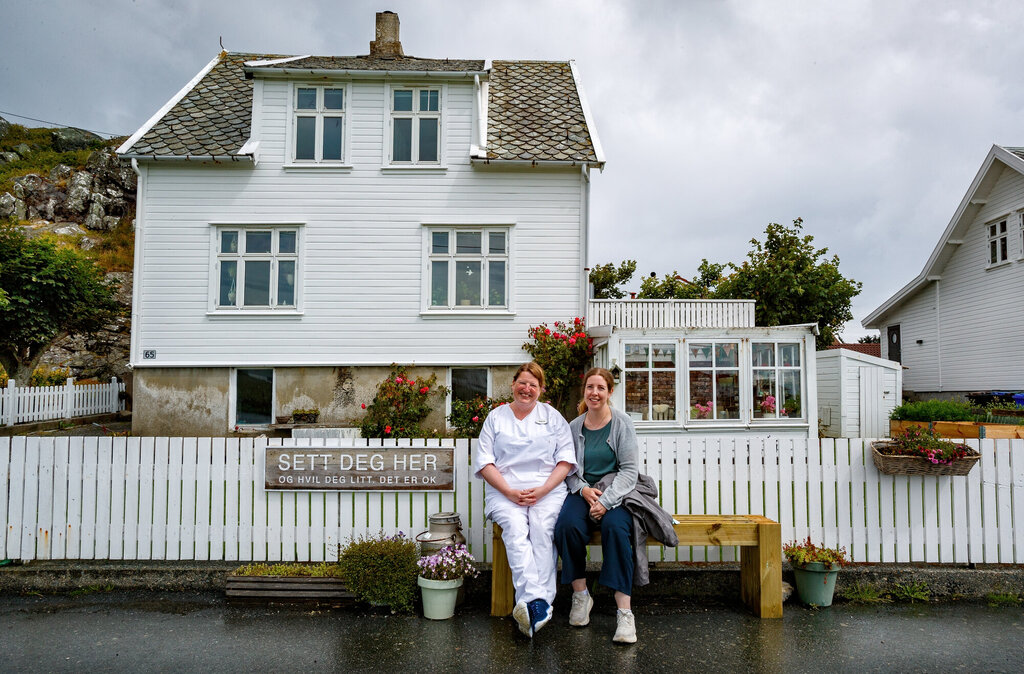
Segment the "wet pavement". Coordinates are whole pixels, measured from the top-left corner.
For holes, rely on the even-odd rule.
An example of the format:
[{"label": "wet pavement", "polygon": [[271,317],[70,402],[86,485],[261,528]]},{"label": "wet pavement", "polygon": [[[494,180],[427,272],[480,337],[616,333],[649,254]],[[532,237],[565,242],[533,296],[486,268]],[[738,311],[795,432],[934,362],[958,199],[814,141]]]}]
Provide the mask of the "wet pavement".
[{"label": "wet pavement", "polygon": [[1018,607],[994,608],[978,603],[902,604],[860,606],[843,603],[815,611],[787,602],[782,620],[759,620],[737,606],[710,606],[662,601],[637,608],[638,643],[629,647],[611,643],[615,617],[610,607],[596,606],[589,628],[569,628],[565,606],[557,607],[555,619],[531,641],[519,635],[510,619],[490,618],[485,605],[462,606],[453,620],[431,621],[418,617],[375,613],[353,607],[231,605],[217,593],[112,593],[66,596],[0,595],[0,668],[5,672],[40,671],[290,671],[399,672],[670,672],[875,672],[1020,671],[1024,665],[1024,610]]}]

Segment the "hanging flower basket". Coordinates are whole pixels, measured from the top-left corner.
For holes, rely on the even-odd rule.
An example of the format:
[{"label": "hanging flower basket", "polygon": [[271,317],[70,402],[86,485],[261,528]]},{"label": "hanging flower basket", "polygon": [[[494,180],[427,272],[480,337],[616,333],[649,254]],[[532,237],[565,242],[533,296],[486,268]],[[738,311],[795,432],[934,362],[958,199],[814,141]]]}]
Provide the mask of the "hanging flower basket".
[{"label": "hanging flower basket", "polygon": [[960,476],[967,475],[976,464],[981,457],[980,453],[964,445],[958,445],[962,449],[963,455],[950,462],[936,462],[924,455],[894,454],[893,451],[902,451],[895,442],[881,441],[872,443],[872,456],[875,466],[881,473],[889,475],[909,475]]}]

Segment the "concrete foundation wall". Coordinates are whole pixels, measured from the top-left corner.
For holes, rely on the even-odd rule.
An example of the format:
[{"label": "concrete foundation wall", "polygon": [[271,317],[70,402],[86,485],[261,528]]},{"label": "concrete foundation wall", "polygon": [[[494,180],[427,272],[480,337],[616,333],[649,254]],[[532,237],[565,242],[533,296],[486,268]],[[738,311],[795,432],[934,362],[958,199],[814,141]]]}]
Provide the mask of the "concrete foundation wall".
[{"label": "concrete foundation wall", "polygon": [[141,368],[134,371],[132,435],[155,436],[221,436],[227,434],[229,419],[230,370],[226,368]]}]

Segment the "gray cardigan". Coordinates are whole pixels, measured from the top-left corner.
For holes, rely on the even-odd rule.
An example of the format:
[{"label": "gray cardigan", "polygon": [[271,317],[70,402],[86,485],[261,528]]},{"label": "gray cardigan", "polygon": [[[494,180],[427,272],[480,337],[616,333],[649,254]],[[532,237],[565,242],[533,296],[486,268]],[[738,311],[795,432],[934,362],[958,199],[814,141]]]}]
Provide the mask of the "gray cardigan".
[{"label": "gray cardigan", "polygon": [[[612,408],[612,416],[608,442],[616,457],[618,472],[611,485],[598,499],[608,511],[620,505],[624,497],[636,487],[638,472],[638,444],[633,421],[628,415],[618,409]],[[570,423],[577,459],[577,468],[567,476],[566,483],[570,493],[578,493],[582,488],[592,486],[583,479],[585,446],[583,433],[585,412]]]}]

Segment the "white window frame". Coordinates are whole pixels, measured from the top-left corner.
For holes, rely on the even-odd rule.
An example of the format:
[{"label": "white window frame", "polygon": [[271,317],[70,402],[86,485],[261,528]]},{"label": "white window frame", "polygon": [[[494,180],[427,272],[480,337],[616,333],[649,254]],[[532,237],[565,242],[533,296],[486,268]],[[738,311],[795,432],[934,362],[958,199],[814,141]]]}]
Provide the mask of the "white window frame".
[{"label": "white window frame", "polygon": [[[383,164],[385,168],[427,168],[434,169],[446,167],[445,142],[445,134],[447,111],[447,86],[443,84],[430,85],[404,84],[395,83],[387,86],[385,103],[387,117],[383,153]],[[420,161],[418,156],[419,146],[419,128],[418,119],[436,118],[438,122],[437,159],[432,161]],[[412,119],[411,128],[411,161],[397,161],[393,159],[394,119]],[[394,91],[407,90],[412,90],[413,111],[394,111]],[[419,92],[423,90],[438,92],[438,111],[419,111]]]},{"label": "white window frame", "polygon": [[[679,350],[683,355],[683,365],[679,369],[681,374],[680,381],[683,403],[682,419],[684,426],[735,425],[746,425],[749,421],[745,401],[749,394],[744,392],[750,387],[752,374],[749,362],[749,340],[744,338],[706,338],[698,337],[684,340]],[[713,400],[712,415],[716,412],[718,399],[716,373],[720,371],[736,370],[739,402],[739,413],[737,418],[691,418],[690,414],[694,403],[690,397],[690,375],[691,369],[712,371]],[[712,365],[692,368],[689,359],[689,344],[712,344]],[[714,359],[716,347],[720,344],[735,344],[737,349],[736,367],[716,366]]]},{"label": "white window frame", "polygon": [[[211,223],[208,315],[220,316],[239,315],[297,315],[302,313],[303,291],[303,262],[305,247],[304,227],[302,223],[248,223],[243,224],[235,223]],[[245,261],[270,261],[270,305],[244,305],[244,289]],[[278,266],[281,261],[295,261],[294,304],[277,306],[278,278]],[[222,264],[228,261],[236,261],[236,296],[234,305],[220,305],[220,280]],[[245,238],[249,232],[262,232],[271,231],[271,251],[267,253],[245,253]],[[221,253],[221,234],[230,231],[238,232],[237,253]],[[295,232],[296,253],[281,253],[279,249],[279,232]]]},{"label": "white window frame", "polygon": [[[309,168],[313,167],[350,168],[349,154],[351,145],[351,137],[348,111],[351,100],[349,83],[312,83],[294,82],[289,88],[288,118],[285,168]],[[325,117],[340,118],[342,127],[341,133],[342,139],[341,158],[326,160],[322,158],[323,121]],[[296,159],[297,141],[297,126],[299,117],[316,117],[316,127],[314,145],[314,159]],[[341,111],[325,110],[323,104],[323,89],[338,89],[343,91],[343,107]],[[317,110],[299,110],[297,98],[299,89],[316,88]]]},{"label": "white window frame", "polygon": [[[424,224],[423,235],[422,295],[421,293],[422,315],[514,314],[514,247],[513,226],[506,224],[466,225]],[[482,278],[481,305],[466,305],[456,304],[456,269],[458,261],[480,261]],[[491,260],[502,260],[505,264],[505,304],[489,306],[489,265]],[[442,306],[432,305],[432,264],[436,261],[448,261],[448,303]],[[481,253],[461,254],[456,252],[456,237],[459,232],[481,233]],[[489,250],[490,232],[503,232],[505,236],[505,254],[491,254]],[[432,241],[434,232],[447,232],[449,238],[448,253],[433,253]]]},{"label": "white window frame", "polygon": [[[628,372],[644,372],[648,374],[647,408],[646,412],[640,412],[641,418],[634,418],[634,423],[651,424],[678,424],[680,420],[679,412],[681,399],[679,382],[680,366],[681,344],[679,340],[670,338],[666,339],[648,338],[650,339],[623,339],[622,344],[622,372],[620,376],[620,385],[623,389],[623,409],[631,416],[638,413],[627,409],[627,402]],[[665,415],[669,410],[660,413],[654,410],[655,403],[653,397],[654,373],[659,372],[672,372],[675,403],[672,409],[672,419],[655,417]],[[653,349],[654,345],[670,345],[675,349],[674,364],[671,368],[653,366]],[[646,366],[640,367],[628,364],[626,353],[626,346],[643,345],[648,346],[648,362]]]},{"label": "white window frame", "polygon": [[[986,267],[991,268],[1003,265],[1010,260],[1010,253],[1009,248],[1011,215],[1006,215],[985,223],[986,247]],[[997,247],[997,259],[992,261],[992,247],[994,243]],[[1002,255],[998,255],[1001,251]]]},{"label": "white window frame", "polygon": [[1016,212],[1018,223],[1018,252],[1017,261],[1024,261],[1024,210]]},{"label": "white window frame", "polygon": [[[276,382],[276,368],[259,365],[251,365],[229,368],[230,377],[229,388],[229,420],[228,429],[233,430],[237,425],[239,429],[265,429],[273,425],[277,411]],[[271,412],[269,424],[239,424],[237,418],[238,386],[238,370],[271,370],[272,374],[271,381]]]},{"label": "white window frame", "polygon": [[[805,423],[807,418],[806,409],[807,404],[806,397],[805,372],[806,361],[803,341],[796,339],[750,339],[749,373],[750,379],[747,383],[749,399],[746,404],[746,411],[752,424],[770,424],[774,425],[793,421]],[[755,370],[772,370],[775,374],[775,384],[773,394],[776,400],[776,406],[773,416],[754,417],[754,408],[760,403],[753,398],[753,386],[755,378]],[[780,394],[782,387],[782,372],[791,372],[795,371],[799,373],[800,398],[801,408],[799,416],[780,416],[780,410],[784,402]],[[753,362],[753,350],[755,344],[771,345],[773,349],[773,358],[775,362],[773,366],[756,366]],[[796,366],[783,366],[779,360],[779,353],[778,348],[780,344],[796,346],[800,364]]]}]

